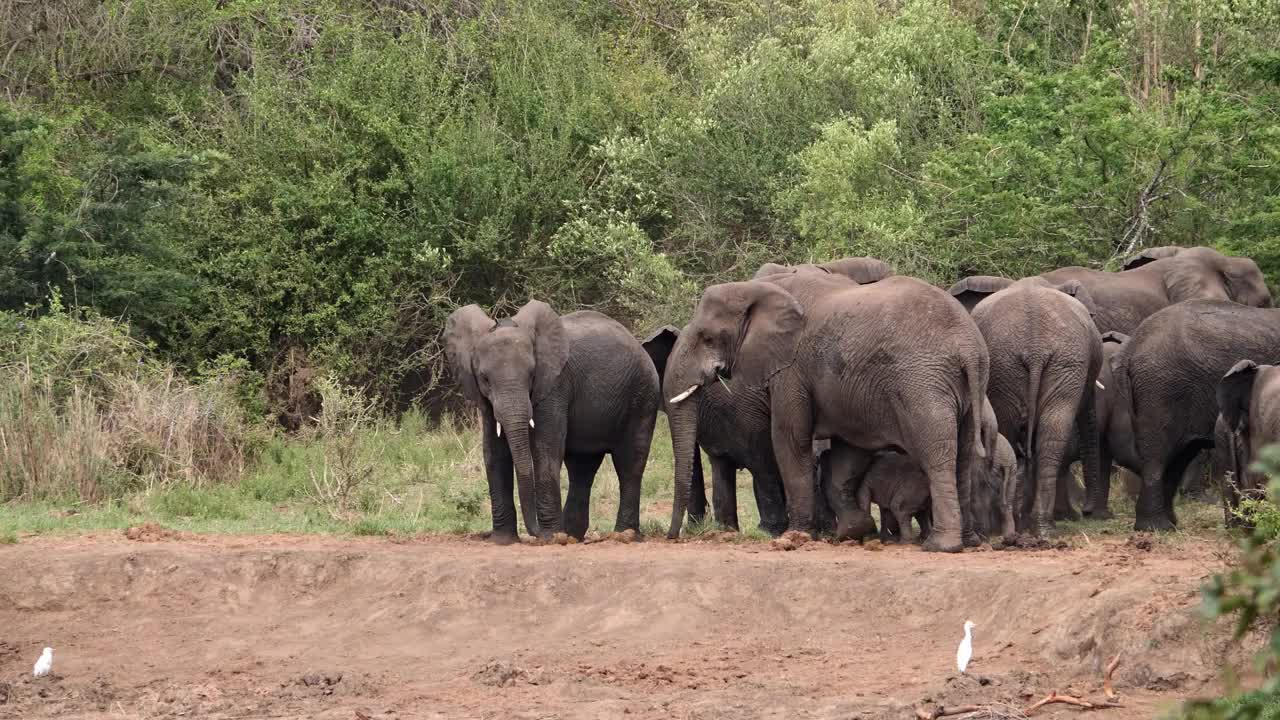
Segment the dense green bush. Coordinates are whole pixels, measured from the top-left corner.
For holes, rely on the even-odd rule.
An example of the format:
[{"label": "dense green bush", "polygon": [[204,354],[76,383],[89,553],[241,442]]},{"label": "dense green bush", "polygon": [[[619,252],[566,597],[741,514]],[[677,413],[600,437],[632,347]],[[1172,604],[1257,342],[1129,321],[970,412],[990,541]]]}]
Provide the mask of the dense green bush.
[{"label": "dense green bush", "polygon": [[1112,268],[1117,257],[1147,245],[1204,243],[1256,257],[1271,278],[1280,270],[1280,93],[1280,13],[1272,3],[999,1],[976,8],[940,0],[742,0],[708,5],[685,0],[500,2],[249,0],[193,9],[185,0],[53,0],[47,4],[0,0],[0,88],[10,100],[0,107],[0,255],[0,310],[47,309],[47,297],[122,319],[163,358],[190,372],[237,361],[257,373],[275,415],[306,417],[297,382],[329,373],[395,405],[440,390],[442,321],[454,308],[474,301],[501,315],[538,296],[562,310],[598,308],[643,333],[659,323],[684,322],[704,284],[748,276],[764,260],[799,261],[871,253],[941,285],[973,272],[1024,275],[1071,262]]}]

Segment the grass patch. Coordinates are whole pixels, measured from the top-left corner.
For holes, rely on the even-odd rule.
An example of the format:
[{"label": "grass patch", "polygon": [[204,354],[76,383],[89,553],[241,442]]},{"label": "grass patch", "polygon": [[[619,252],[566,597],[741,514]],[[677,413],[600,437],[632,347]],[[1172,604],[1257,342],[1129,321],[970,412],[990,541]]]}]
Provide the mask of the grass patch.
[{"label": "grass patch", "polygon": [[12,531],[0,532],[0,545],[10,545],[19,543],[16,533]]}]

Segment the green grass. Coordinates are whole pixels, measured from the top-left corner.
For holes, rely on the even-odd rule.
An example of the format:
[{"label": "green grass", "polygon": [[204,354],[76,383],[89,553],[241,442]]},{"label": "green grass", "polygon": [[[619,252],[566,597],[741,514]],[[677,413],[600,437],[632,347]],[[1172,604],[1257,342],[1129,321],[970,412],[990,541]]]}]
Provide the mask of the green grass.
[{"label": "green grass", "polygon": [[[430,430],[420,417],[410,415],[399,426],[379,425],[360,432],[356,455],[373,470],[367,480],[353,491],[342,511],[317,499],[313,479],[325,466],[326,451],[319,440],[275,438],[241,480],[232,484],[197,486],[182,484],[154,487],[96,504],[50,501],[0,503],[0,543],[16,541],[25,534],[77,533],[121,529],[147,521],[186,532],[243,534],[306,533],[377,536],[435,533],[469,534],[491,530],[490,506],[479,433],[448,424]],[[648,536],[665,536],[670,520],[674,470],[666,417],[660,414],[641,494],[641,531]],[[1133,506],[1120,490],[1112,495],[1115,520],[1059,523],[1059,535],[1075,544],[1085,544],[1084,536],[1126,536],[1132,532]],[[604,462],[597,475],[591,497],[591,529],[602,533],[613,531],[619,494],[616,474],[610,462]],[[1176,542],[1184,536],[1223,533],[1219,507],[1195,502],[1179,502],[1180,531],[1161,535],[1163,542]],[[738,473],[739,542],[765,541],[769,536],[757,528],[758,518],[748,472]],[[724,530],[709,520],[706,524],[686,524],[685,536],[700,537]],[[562,498],[567,492],[567,477],[562,475]]]}]

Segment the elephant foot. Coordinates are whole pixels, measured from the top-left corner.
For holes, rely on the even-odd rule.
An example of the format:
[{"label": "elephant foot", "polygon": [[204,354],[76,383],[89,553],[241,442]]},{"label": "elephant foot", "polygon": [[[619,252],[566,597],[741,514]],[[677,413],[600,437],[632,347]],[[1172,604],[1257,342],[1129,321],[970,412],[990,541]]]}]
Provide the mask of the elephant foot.
[{"label": "elephant foot", "polygon": [[1081,515],[1073,508],[1069,506],[1068,507],[1055,509],[1053,516],[1053,520],[1072,521],[1078,521],[1081,519]]},{"label": "elephant foot", "polygon": [[1113,513],[1109,509],[1095,510],[1087,510],[1084,512],[1084,516],[1089,519],[1096,520],[1109,520],[1115,517]]},{"label": "elephant foot", "polygon": [[[775,538],[781,536],[786,530],[786,525],[774,525],[761,523],[757,526],[760,530]],[[738,528],[735,527],[729,528],[736,532]]]},{"label": "elephant foot", "polygon": [[515,532],[495,531],[489,535],[488,541],[496,545],[505,546],[514,544],[518,542],[518,538]]},{"label": "elephant foot", "polygon": [[930,535],[924,542],[922,549],[926,552],[937,552],[958,553],[963,551],[963,543],[959,538],[949,541],[942,539],[939,534],[935,532]]},{"label": "elephant foot", "polygon": [[974,531],[970,531],[963,535],[963,543],[964,547],[979,547],[983,542],[983,538]]},{"label": "elephant foot", "polygon": [[1152,517],[1148,517],[1138,516],[1135,521],[1134,528],[1137,531],[1163,531],[1174,530],[1177,524],[1165,514]]}]

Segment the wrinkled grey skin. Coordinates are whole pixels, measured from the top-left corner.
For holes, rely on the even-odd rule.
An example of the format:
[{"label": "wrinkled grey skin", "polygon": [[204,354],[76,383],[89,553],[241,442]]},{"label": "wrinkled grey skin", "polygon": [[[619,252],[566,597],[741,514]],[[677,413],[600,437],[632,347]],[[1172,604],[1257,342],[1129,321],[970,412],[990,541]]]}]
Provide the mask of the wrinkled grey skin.
[{"label": "wrinkled grey skin", "polygon": [[1224,488],[1223,499],[1229,525],[1236,524],[1233,510],[1237,507],[1242,494],[1255,496],[1266,487],[1265,477],[1249,470],[1252,463],[1257,461],[1262,447],[1280,441],[1280,368],[1273,365],[1259,365],[1248,358],[1236,363],[1222,378],[1217,389],[1218,404],[1220,412],[1215,434],[1225,440],[1233,480]]},{"label": "wrinkled grey skin", "polygon": [[860,483],[857,498],[858,507],[868,513],[873,502],[880,507],[881,525],[880,536],[881,542],[892,543],[907,540],[913,517],[920,526],[919,540],[927,539],[931,525],[929,479],[909,456],[895,452],[881,452],[875,454],[867,471]]},{"label": "wrinkled grey skin", "polygon": [[[901,453],[882,452],[875,455],[857,490],[858,506],[869,513],[872,501],[881,508],[881,540],[888,543],[904,541],[913,517],[921,527],[920,540],[927,538],[931,519],[928,478],[916,462]],[[986,458],[979,460],[973,476],[971,499],[974,530],[981,536],[990,537],[996,534],[1012,535],[1015,531],[1015,510],[1021,500],[1017,460],[1014,451],[1005,438],[998,433],[996,418],[989,402],[984,402],[983,419],[983,439],[992,446]]]},{"label": "wrinkled grey skin", "polygon": [[[731,392],[717,383],[704,389],[697,403],[696,452],[707,454],[712,470],[712,500],[715,521],[726,529],[738,530],[736,471],[741,468],[750,471],[762,529],[776,537],[787,529],[785,496],[770,437],[769,405],[768,394],[764,387],[740,387]],[[669,357],[679,338],[681,330],[665,325],[641,343],[654,359],[661,375],[665,375]],[[700,523],[705,517],[706,497],[701,465],[695,454],[689,509],[690,519]]]},{"label": "wrinkled grey skin", "polygon": [[[501,545],[517,541],[512,481],[513,468],[518,482],[521,512],[528,534],[545,537],[561,531],[582,539],[589,524],[589,496],[594,477],[606,453],[611,455],[619,478],[620,496],[616,528],[639,530],[639,496],[660,397],[660,386],[654,365],[639,343],[622,325],[599,313],[584,310],[559,317],[545,302],[529,301],[512,319],[495,322],[474,304],[451,313],[445,328],[446,351],[454,374],[467,398],[480,408],[484,428],[483,447],[493,515],[493,540]],[[562,516],[559,477],[562,463],[568,467],[570,485]]]},{"label": "wrinkled grey skin", "polygon": [[963,279],[951,287],[951,294],[963,303],[973,295],[987,295],[972,307],[972,316],[986,341],[992,361],[988,396],[998,418],[1000,430],[1027,464],[1028,500],[1031,512],[1027,529],[1040,536],[1053,530],[1058,478],[1067,464],[1065,452],[1077,430],[1085,469],[1086,487],[1097,493],[1099,468],[1098,441],[1094,390],[1102,359],[1101,337],[1092,321],[1093,303],[1087,291],[1074,281],[1055,286],[1038,277],[1003,283],[989,277]]},{"label": "wrinkled grey skin", "polygon": [[[680,424],[691,415],[688,408],[695,408],[696,430],[693,459],[690,463],[690,492],[688,510],[691,519],[701,522],[706,512],[705,488],[699,454],[705,451],[712,468],[712,503],[716,523],[731,529],[738,530],[735,472],[746,468],[752,475],[754,492],[763,530],[777,536],[788,528],[785,494],[773,447],[768,394],[765,385],[747,386],[735,383],[732,391],[718,381],[701,389],[696,396],[688,399],[671,420],[674,443],[676,434],[686,434],[688,429]],[[851,257],[816,265],[787,266],[768,262],[756,272],[757,277],[811,273],[840,275],[862,284],[873,283],[895,274],[892,267],[876,258]],[[681,378],[691,371],[670,359],[682,333],[671,325],[654,332],[643,344],[659,369],[660,378],[666,381],[668,367]],[[821,500],[817,506],[819,527],[831,512]],[[821,474],[825,474],[829,467],[824,457],[821,462]],[[677,487],[684,481],[678,474],[676,480]],[[814,484],[821,482],[815,474]]]},{"label": "wrinkled grey skin", "polygon": [[[924,549],[958,552],[966,541],[978,542],[967,524],[969,473],[975,451],[981,452],[979,416],[988,373],[985,344],[970,318],[944,293],[913,278],[891,277],[870,285],[859,285],[843,276],[818,272],[795,272],[753,281],[712,286],[704,292],[692,320],[674,347],[663,390],[673,427],[677,483],[670,536],[677,538],[689,498],[696,407],[677,407],[720,378],[747,388],[768,383],[772,441],[786,491],[790,529],[807,532],[814,528],[813,439],[833,439],[832,477],[861,477],[874,451],[900,448],[918,460],[929,474],[934,529]],[[836,438],[855,451],[839,455],[854,458],[859,468],[835,468]],[[838,516],[838,535],[857,536],[858,531]]]},{"label": "wrinkled grey skin", "polygon": [[1095,324],[1100,332],[1115,331],[1131,335],[1145,318],[1172,304],[1193,299],[1221,299],[1255,307],[1270,307],[1272,301],[1263,276],[1256,264],[1248,258],[1226,256],[1208,247],[1175,248],[1175,247],[1151,248],[1128,261],[1123,272],[1108,272],[1079,267],[1067,267],[1044,273],[1040,277],[1057,286],[1074,280],[1087,290],[1096,306]]},{"label": "wrinkled grey skin", "polygon": [[1214,443],[1214,428],[1219,413],[1217,391],[1219,381],[1241,358],[1249,358],[1260,364],[1280,362],[1280,310],[1254,308],[1223,301],[1191,301],[1171,306],[1147,318],[1112,360],[1119,401],[1130,405],[1143,483],[1136,510],[1135,530],[1172,529],[1176,524],[1173,502],[1180,479],[1191,459]]},{"label": "wrinkled grey skin", "polygon": [[[1127,335],[1115,332],[1101,334],[1103,360],[1094,390],[1099,437],[1099,485],[1094,493],[1085,491],[1083,515],[1096,519],[1108,519],[1114,516],[1108,509],[1113,467],[1117,465],[1131,472],[1140,471],[1128,404],[1116,401],[1117,391],[1110,362],[1128,339]],[[1055,508],[1055,519],[1076,519],[1075,512],[1064,492],[1069,488],[1074,490],[1078,483],[1070,472],[1070,465],[1081,459],[1077,435],[1073,437],[1066,450],[1064,464],[1059,479],[1058,499]]]}]

